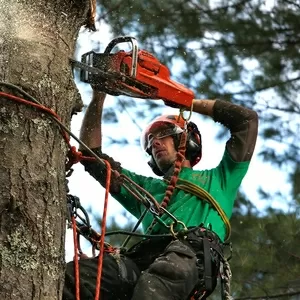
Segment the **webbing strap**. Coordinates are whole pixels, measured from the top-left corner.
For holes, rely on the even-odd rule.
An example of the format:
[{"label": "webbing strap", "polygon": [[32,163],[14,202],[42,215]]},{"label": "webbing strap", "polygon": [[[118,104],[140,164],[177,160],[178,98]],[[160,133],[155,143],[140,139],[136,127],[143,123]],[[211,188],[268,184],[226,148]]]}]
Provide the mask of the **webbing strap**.
[{"label": "webbing strap", "polygon": [[212,265],[211,261],[210,244],[209,240],[207,238],[203,238],[203,245],[204,263],[204,279],[205,289],[211,291],[212,291],[213,287],[212,286]]}]

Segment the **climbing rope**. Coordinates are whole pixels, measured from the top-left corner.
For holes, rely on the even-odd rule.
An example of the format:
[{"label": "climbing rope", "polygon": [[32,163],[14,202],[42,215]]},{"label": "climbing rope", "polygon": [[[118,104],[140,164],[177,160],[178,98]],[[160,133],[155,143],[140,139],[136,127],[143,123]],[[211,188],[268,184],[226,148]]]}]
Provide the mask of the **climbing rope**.
[{"label": "climbing rope", "polygon": [[74,268],[75,286],[75,294],[76,300],[80,300],[80,285],[79,266],[79,256],[77,250],[77,246],[78,246],[77,242],[77,238],[76,225],[75,217],[72,217],[73,238],[74,248],[74,259],[73,257],[74,264]]},{"label": "climbing rope", "polygon": [[[106,228],[106,224],[107,210],[109,194],[111,179],[111,167],[108,161],[105,161],[107,171],[106,180],[105,197],[103,213],[102,219],[101,230],[100,249],[100,253],[103,254],[104,250],[104,240]],[[101,282],[102,271],[103,259],[103,255],[99,255],[98,260],[98,269],[96,283],[95,300],[98,300],[100,296]]]},{"label": "climbing rope", "polygon": [[233,300],[233,298],[230,293],[230,286],[232,275],[230,265],[227,259],[225,259],[223,263],[223,273],[221,276],[222,283],[223,289],[222,293],[224,298],[224,300]]},{"label": "climbing rope", "polygon": [[[18,87],[12,84],[4,82],[0,82],[0,85],[18,92],[26,98],[26,99],[4,92],[0,92],[0,96],[17,102],[26,105],[33,107],[46,113],[59,127],[64,140],[67,144],[69,149],[67,156],[68,160],[66,162],[66,171],[69,171],[73,164],[83,160],[94,160],[99,163],[99,167],[107,169],[106,188],[103,217],[102,218],[102,225],[100,237],[100,248],[98,267],[96,291],[96,295],[100,296],[101,282],[101,276],[103,259],[105,230],[106,224],[107,205],[110,185],[111,173],[113,173],[116,177],[120,176],[122,179],[122,184],[137,200],[142,202],[151,212],[158,216],[161,208],[155,199],[148,192],[137,185],[131,179],[124,175],[121,175],[116,171],[112,169],[107,161],[101,158],[71,132],[61,121],[58,115],[52,110],[43,105],[33,97]],[[79,288],[80,284],[79,279],[79,254],[82,255],[82,253],[78,253],[78,248],[79,246],[77,234],[77,227],[74,216],[72,216],[71,221],[73,230],[74,248],[76,248],[74,255],[75,272],[76,282],[76,300],[79,300],[80,293]],[[92,157],[83,156],[81,152],[77,151],[75,147],[70,145],[70,136],[74,138]],[[180,155],[181,159],[184,160],[184,155]],[[176,172],[179,173],[180,169]]]},{"label": "climbing rope", "polygon": [[[85,145],[71,133],[61,121],[59,117],[55,112],[39,103],[37,100],[16,86],[8,83],[0,82],[0,85],[17,90],[19,92],[24,96],[30,99],[30,101],[20,97],[4,92],[0,92],[0,96],[2,96],[11,100],[27,105],[29,105],[47,113],[60,127],[62,135],[69,148],[68,159],[66,163],[66,171],[68,171],[73,164],[81,160],[86,159],[90,160],[90,157],[84,157],[81,153],[76,151],[76,148],[70,145],[70,140],[68,134],[72,136],[76,140],[86,148],[90,149]],[[99,299],[101,280],[102,267],[103,259],[104,241],[106,225],[106,221],[108,200],[111,176],[112,171],[109,162],[101,159],[95,154],[93,160],[97,159],[100,163],[106,167],[107,172],[106,185],[106,189],[102,222],[100,240],[100,252],[98,264],[98,268],[96,288],[95,292],[98,297],[94,299]],[[75,272],[76,300],[80,300],[79,279],[79,266],[78,259],[79,261],[78,246],[77,231],[75,218],[76,217],[72,216],[73,237],[74,241],[74,256]],[[90,150],[90,152],[94,152]]]}]

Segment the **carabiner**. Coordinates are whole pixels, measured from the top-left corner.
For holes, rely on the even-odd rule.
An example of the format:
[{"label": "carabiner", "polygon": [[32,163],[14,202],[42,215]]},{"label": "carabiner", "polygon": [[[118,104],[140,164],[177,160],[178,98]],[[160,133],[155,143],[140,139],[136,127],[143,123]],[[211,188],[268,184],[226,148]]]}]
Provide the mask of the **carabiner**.
[{"label": "carabiner", "polygon": [[172,235],[176,238],[177,238],[177,236],[178,230],[175,234],[174,228],[174,224],[175,226],[180,225],[184,228],[182,229],[186,231],[188,230],[185,224],[181,221],[179,221],[171,223],[170,227],[170,231]]},{"label": "carabiner", "polygon": [[177,220],[175,216],[171,214],[168,210],[163,207],[160,207],[161,210],[163,210],[163,212],[167,214],[174,222],[175,223],[181,222]]},{"label": "carabiner", "polygon": [[159,213],[156,208],[153,202],[151,201],[150,200],[147,196],[144,196],[144,199],[148,202],[149,206],[150,207],[147,207],[150,213],[151,212],[153,215],[158,216],[159,216]]},{"label": "carabiner", "polygon": [[154,217],[157,221],[157,222],[165,227],[165,228],[170,229],[170,225],[169,227],[160,217],[155,215]]},{"label": "carabiner", "polygon": [[193,110],[193,102],[192,102],[189,112],[189,114],[187,118],[185,118],[183,114],[185,110],[186,111],[188,110],[185,108],[180,108],[180,114],[179,114],[182,118],[184,121],[188,122],[191,118]]}]

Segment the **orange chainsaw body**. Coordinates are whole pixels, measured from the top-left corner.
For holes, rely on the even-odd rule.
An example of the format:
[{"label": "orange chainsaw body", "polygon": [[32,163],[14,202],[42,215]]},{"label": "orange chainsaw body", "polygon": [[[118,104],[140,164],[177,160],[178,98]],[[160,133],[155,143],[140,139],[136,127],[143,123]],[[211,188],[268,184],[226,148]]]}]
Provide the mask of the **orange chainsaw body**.
[{"label": "orange chainsaw body", "polygon": [[[183,85],[174,81],[170,77],[170,73],[169,69],[158,61],[158,59],[148,52],[143,50],[139,50],[136,69],[136,76],[128,83],[125,81],[119,81],[114,83],[115,88],[120,92],[133,97],[142,98],[161,99],[175,106],[191,107],[194,97],[194,93]],[[111,62],[109,70],[119,72],[127,77],[128,77],[132,70],[132,57],[131,52],[126,52],[122,50],[117,53],[110,56],[110,60]],[[150,90],[145,92],[140,88],[138,83],[149,86]]]},{"label": "orange chainsaw body", "polygon": [[[82,55],[81,63],[74,61],[72,62],[81,69],[80,78],[82,82],[90,83],[94,89],[105,92],[112,95],[125,95],[138,98],[151,99],[161,99],[171,106],[176,107],[191,107],[194,97],[194,93],[183,85],[174,81],[170,77],[170,71],[165,65],[161,64],[157,58],[150,53],[144,50],[139,50],[135,38],[127,36],[123,37],[117,37],[110,42],[103,53],[96,53],[92,51]],[[118,43],[130,42],[132,46],[132,51],[126,52],[122,50],[115,53],[111,53],[112,50]]]}]

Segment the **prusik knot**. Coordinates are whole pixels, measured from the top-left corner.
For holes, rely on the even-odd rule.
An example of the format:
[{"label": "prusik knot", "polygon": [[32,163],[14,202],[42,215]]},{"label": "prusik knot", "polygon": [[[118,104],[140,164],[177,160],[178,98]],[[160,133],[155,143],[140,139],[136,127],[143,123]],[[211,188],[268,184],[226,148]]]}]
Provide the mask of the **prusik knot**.
[{"label": "prusik knot", "polygon": [[83,157],[82,153],[79,151],[77,151],[75,146],[71,146],[67,155],[67,158],[68,160],[66,164],[66,171],[69,171],[73,164],[75,164],[81,161]]}]

